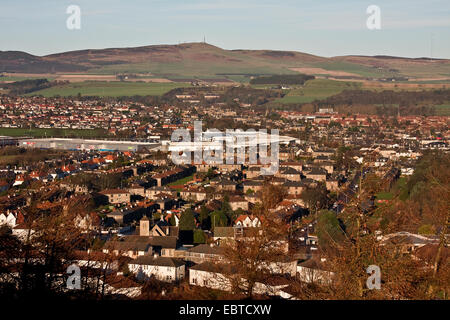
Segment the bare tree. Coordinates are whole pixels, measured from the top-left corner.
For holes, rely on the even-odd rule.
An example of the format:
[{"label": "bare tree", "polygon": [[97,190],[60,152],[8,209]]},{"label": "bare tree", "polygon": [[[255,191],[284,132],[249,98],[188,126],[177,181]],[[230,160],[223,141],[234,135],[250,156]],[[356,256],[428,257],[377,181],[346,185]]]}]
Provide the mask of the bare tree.
[{"label": "bare tree", "polygon": [[226,243],[224,247],[224,256],[229,265],[229,269],[234,271],[226,274],[227,280],[230,284],[233,292],[241,294],[248,298],[252,298],[256,292],[255,288],[256,284],[268,285],[268,279],[275,274],[283,274],[292,273],[289,269],[288,238],[288,224],[279,216],[274,213],[274,209],[279,202],[283,199],[285,192],[281,187],[276,186],[266,183],[261,192],[261,204],[253,209],[253,215],[257,217],[261,223],[260,227],[245,228],[241,234],[235,237],[235,239]]}]

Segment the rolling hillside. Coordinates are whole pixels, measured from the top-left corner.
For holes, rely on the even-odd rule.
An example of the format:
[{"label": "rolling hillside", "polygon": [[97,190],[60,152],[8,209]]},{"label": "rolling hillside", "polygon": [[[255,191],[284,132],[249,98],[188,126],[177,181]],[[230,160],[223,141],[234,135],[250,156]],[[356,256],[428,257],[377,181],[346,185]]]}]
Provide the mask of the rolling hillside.
[{"label": "rolling hillside", "polygon": [[212,79],[228,79],[240,82],[248,82],[251,76],[270,74],[294,74],[298,72],[333,78],[354,79],[397,77],[407,77],[419,81],[442,80],[450,79],[450,60],[445,60],[421,58],[416,59],[381,56],[350,56],[326,58],[299,52],[289,51],[254,50],[227,50],[205,43],[187,43],[176,45],[155,45],[131,48],[118,48],[72,51],[40,57],[17,51],[0,51],[0,72],[31,73],[35,74],[44,73],[72,73],[96,75],[113,75],[119,73],[134,73],[146,78],[161,78],[179,81],[200,77]]},{"label": "rolling hillside", "polygon": [[42,57],[35,56],[24,52],[16,51],[0,51],[0,72],[9,72],[32,73],[40,74],[38,73],[57,72],[75,72],[77,71],[82,72],[87,70],[88,68],[82,65],[74,65],[66,62],[54,61],[49,60]]}]

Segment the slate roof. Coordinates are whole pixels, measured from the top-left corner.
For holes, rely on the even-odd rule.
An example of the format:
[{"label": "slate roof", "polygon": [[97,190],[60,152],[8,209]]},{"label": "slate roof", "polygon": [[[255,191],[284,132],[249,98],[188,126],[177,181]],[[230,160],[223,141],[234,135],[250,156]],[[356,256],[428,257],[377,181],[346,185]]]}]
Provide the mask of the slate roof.
[{"label": "slate roof", "polygon": [[211,246],[207,244],[201,244],[187,250],[192,253],[196,253],[211,254],[218,255],[222,254],[223,250],[222,248],[215,246]]},{"label": "slate roof", "polygon": [[304,187],[306,186],[304,182],[300,181],[286,181],[283,185],[283,186],[290,187]]},{"label": "slate roof", "polygon": [[177,245],[177,237],[175,236],[157,236],[155,237],[151,237],[150,240],[150,244],[154,247],[160,247],[170,249],[175,249]]},{"label": "slate roof", "polygon": [[111,250],[128,251],[148,251],[150,245],[148,242],[120,241],[110,241],[106,243],[105,242],[104,248],[107,249]]},{"label": "slate roof", "polygon": [[247,180],[243,182],[244,186],[262,186],[263,184],[263,182],[259,181],[251,180]]},{"label": "slate roof", "polygon": [[280,173],[283,174],[299,174],[301,173],[297,170],[291,167],[281,167],[280,169]]},{"label": "slate roof", "polygon": [[310,171],[305,174],[316,175],[326,175],[327,173],[327,171],[325,169],[316,167],[312,167],[311,171]]},{"label": "slate roof", "polygon": [[237,270],[233,270],[233,268],[228,264],[218,264],[209,262],[205,262],[194,266],[189,269],[194,270],[213,272],[225,274],[230,274],[237,273]]},{"label": "slate roof", "polygon": [[137,258],[129,263],[130,264],[147,265],[157,266],[174,267],[178,268],[177,267],[183,266],[186,264],[181,260],[173,258],[157,256],[158,257],[154,257],[150,255],[145,255]]}]

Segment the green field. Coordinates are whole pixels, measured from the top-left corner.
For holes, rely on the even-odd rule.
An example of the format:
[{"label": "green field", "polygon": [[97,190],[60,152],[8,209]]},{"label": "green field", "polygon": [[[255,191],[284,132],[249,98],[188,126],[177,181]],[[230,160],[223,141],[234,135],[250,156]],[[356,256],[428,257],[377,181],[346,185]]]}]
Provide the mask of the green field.
[{"label": "green field", "polygon": [[450,104],[442,104],[444,105],[439,105],[435,106],[436,110],[436,114],[442,116],[450,116]]},{"label": "green field", "polygon": [[71,83],[53,87],[37,91],[26,95],[41,95],[45,97],[62,96],[76,96],[80,94],[83,96],[108,96],[113,97],[126,96],[143,95],[160,96],[175,88],[191,86],[187,83],[154,83],[132,82],[123,82],[85,81],[86,82]]},{"label": "green field", "polygon": [[71,137],[88,138],[92,138],[105,137],[108,133],[102,129],[68,129],[52,128],[48,129],[40,128],[34,128],[30,129],[22,128],[0,128],[0,135],[5,136],[19,137],[28,136],[39,138],[44,137]]},{"label": "green field", "polygon": [[190,176],[183,178],[182,178],[178,180],[168,184],[168,186],[178,186],[186,184],[187,182],[193,180],[193,175],[190,175]]},{"label": "green field", "polygon": [[324,99],[328,97],[339,93],[345,90],[352,90],[359,89],[363,86],[359,83],[355,82],[349,82],[337,81],[322,79],[315,79],[306,82],[305,86],[296,86],[298,87],[291,86],[292,89],[282,98],[275,101],[276,102],[285,104],[304,103],[308,103],[320,99]]},{"label": "green field", "polygon": [[351,63],[344,61],[329,61],[325,62],[322,62],[314,64],[315,67],[324,68],[322,69],[333,71],[343,71],[351,73],[356,74],[363,77],[372,77],[376,78],[383,77],[394,76],[397,74],[384,70],[380,70],[366,66],[358,64]]},{"label": "green field", "polygon": [[[275,101],[275,102],[285,104],[294,104],[309,103],[315,100],[321,100],[340,93],[345,90],[359,90],[382,91],[386,90],[399,91],[411,91],[434,90],[439,86],[433,87],[388,87],[390,88],[383,87],[371,86],[366,83],[347,81],[340,81],[325,79],[314,79],[306,82],[304,86],[290,86],[291,89],[283,92],[288,93],[282,98]],[[450,111],[450,105],[436,106],[439,115],[447,115]],[[276,85],[252,85],[252,87],[260,89],[268,89]]]},{"label": "green field", "polygon": [[[231,78],[239,75],[237,74],[296,74],[297,72],[289,70],[286,66],[248,58],[249,57],[241,57],[239,62],[235,62],[231,63],[227,61],[208,61],[194,60],[178,62],[139,63],[114,65],[105,66],[89,70],[88,73],[93,74],[137,73],[148,72],[157,77],[168,78],[172,79],[179,78]],[[247,82],[251,79],[243,77],[241,77]],[[222,74],[231,74],[226,76]]]}]

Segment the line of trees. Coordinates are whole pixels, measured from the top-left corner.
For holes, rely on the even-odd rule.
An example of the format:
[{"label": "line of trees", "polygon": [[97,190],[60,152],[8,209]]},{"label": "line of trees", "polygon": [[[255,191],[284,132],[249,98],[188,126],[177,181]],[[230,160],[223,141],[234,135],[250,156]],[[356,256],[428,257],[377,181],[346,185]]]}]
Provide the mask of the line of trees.
[{"label": "line of trees", "polygon": [[54,84],[46,79],[26,79],[28,80],[18,81],[3,85],[4,89],[9,89],[9,93],[13,95],[19,95],[29,93],[47,88],[51,87]]},{"label": "line of trees", "polygon": [[311,75],[301,74],[298,74],[294,75],[281,75],[263,76],[254,78],[250,80],[250,84],[269,84],[290,85],[303,85],[306,81],[315,79],[315,77]]}]

